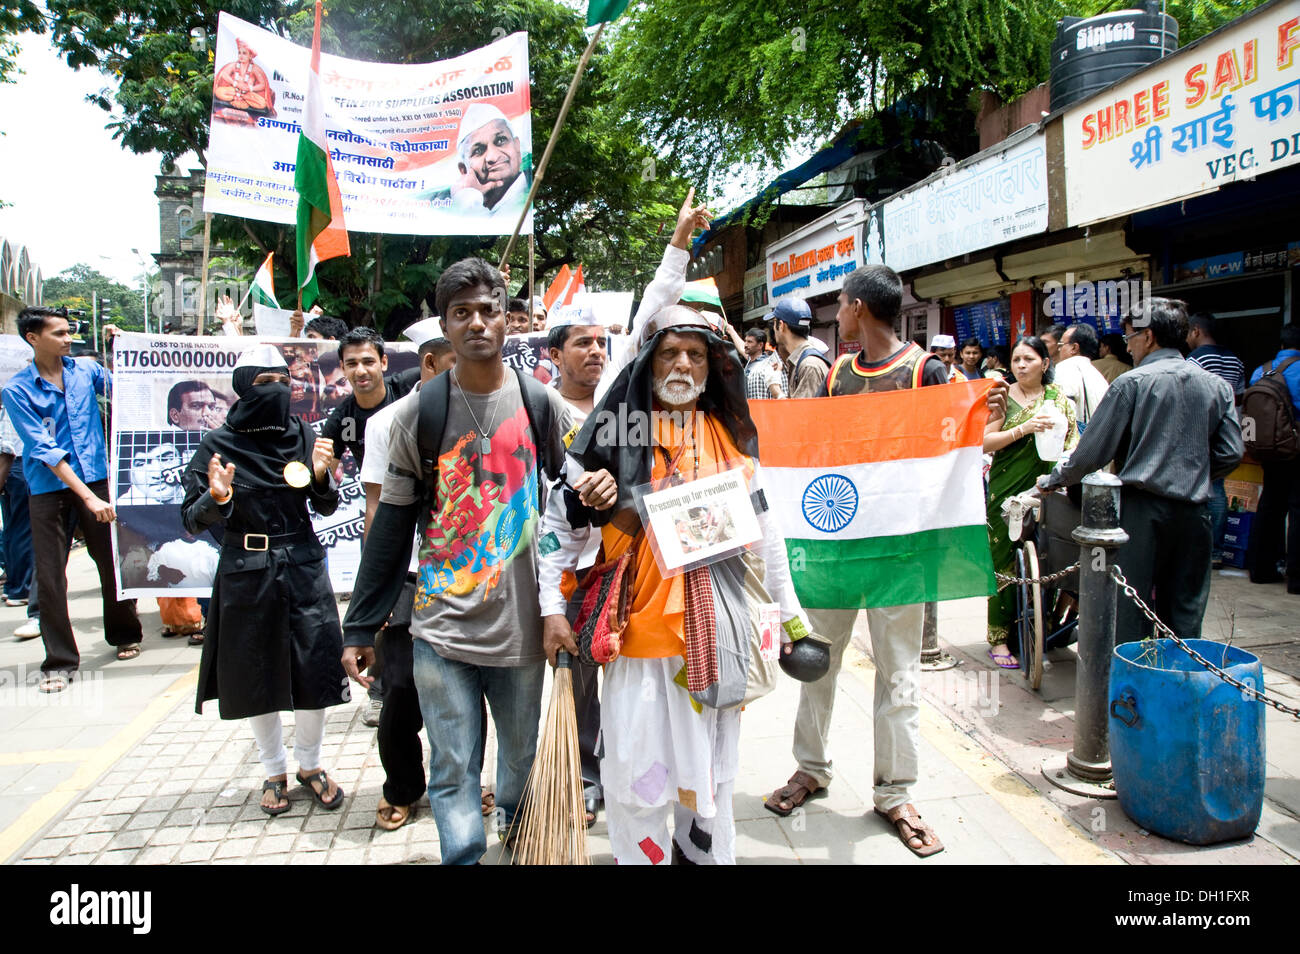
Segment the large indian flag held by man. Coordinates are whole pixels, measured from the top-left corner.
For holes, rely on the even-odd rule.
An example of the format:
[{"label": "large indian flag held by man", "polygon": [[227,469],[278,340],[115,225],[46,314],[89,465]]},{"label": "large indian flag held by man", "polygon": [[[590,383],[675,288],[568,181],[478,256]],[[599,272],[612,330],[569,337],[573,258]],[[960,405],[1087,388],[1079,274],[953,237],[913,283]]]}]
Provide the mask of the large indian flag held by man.
[{"label": "large indian flag held by man", "polygon": [[794,584],[802,606],[815,608],[856,608],[898,605],[992,595],[995,591],[987,532],[982,475],[982,436],[987,417],[985,396],[992,383],[977,381],[916,389],[826,398],[750,402],[750,411],[757,426],[768,504],[785,536]]}]

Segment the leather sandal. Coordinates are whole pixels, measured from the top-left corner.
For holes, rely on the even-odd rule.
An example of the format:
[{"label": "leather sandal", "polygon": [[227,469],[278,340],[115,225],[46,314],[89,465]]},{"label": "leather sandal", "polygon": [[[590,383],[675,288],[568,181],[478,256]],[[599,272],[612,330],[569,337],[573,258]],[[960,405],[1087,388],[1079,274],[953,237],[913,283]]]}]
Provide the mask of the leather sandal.
[{"label": "leather sandal", "polygon": [[[827,787],[821,785],[809,773],[799,770],[793,774],[786,785],[776,790],[764,800],[764,807],[782,817],[786,817],[807,801],[825,797],[828,792]],[[790,807],[786,808],[781,807],[781,803],[788,803]]]},{"label": "leather sandal", "polygon": [[384,830],[391,831],[399,829],[410,819],[414,811],[415,805],[394,806],[381,796],[376,815],[376,826]]},{"label": "leather sandal", "polygon": [[[904,845],[918,857],[927,857],[943,851],[944,847],[931,827],[925,823],[913,805],[909,803],[885,812],[878,808],[874,809],[875,813],[894,825],[897,835]],[[924,844],[926,835],[933,841],[930,845]],[[911,845],[912,840],[920,841],[922,845],[916,846]]]}]

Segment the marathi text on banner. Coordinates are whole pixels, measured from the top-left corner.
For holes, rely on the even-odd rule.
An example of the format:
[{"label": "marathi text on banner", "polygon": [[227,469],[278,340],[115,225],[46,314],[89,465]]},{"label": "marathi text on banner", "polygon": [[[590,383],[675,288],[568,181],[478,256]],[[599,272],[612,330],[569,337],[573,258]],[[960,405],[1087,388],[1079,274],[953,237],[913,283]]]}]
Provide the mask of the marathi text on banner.
[{"label": "marathi text on banner", "polygon": [[[321,54],[321,86],[326,99],[326,129],[349,230],[406,234],[510,234],[523,210],[533,174],[527,33],[516,33],[459,57],[430,64],[380,64]],[[286,224],[295,222],[294,172],[311,50],[223,12],[219,20],[204,210]],[[531,213],[521,231],[531,233]]]},{"label": "marathi text on banner", "polygon": [[[210,595],[219,552],[216,537],[209,533],[188,535],[181,522],[182,476],[208,428],[220,427],[236,397],[231,382],[232,369],[244,350],[269,340],[255,337],[198,337],[121,334],[114,339],[113,364],[114,375],[110,485],[118,519],[112,524],[119,598]],[[291,411],[318,431],[327,417],[351,392],[337,357],[337,342],[306,339],[272,341],[284,356],[291,377]],[[357,465],[348,452],[342,461],[341,504],[332,516],[313,515],[313,527],[326,551],[331,583],[337,593],[351,591],[359,561],[365,502]],[[415,366],[417,359],[413,344],[386,344],[390,375]]]}]

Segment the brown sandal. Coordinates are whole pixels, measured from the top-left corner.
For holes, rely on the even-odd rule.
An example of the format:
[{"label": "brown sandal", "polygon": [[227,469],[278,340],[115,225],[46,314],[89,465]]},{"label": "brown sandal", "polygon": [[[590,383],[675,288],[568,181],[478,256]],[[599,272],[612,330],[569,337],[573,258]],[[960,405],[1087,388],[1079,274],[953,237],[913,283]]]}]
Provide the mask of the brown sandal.
[{"label": "brown sandal", "polygon": [[[943,851],[944,847],[931,827],[923,821],[913,805],[909,803],[886,812],[876,808],[875,813],[894,825],[900,841],[918,857],[927,857]],[[925,845],[925,835],[931,839],[932,844]],[[918,846],[912,846],[913,839],[922,843]]]},{"label": "brown sandal", "polygon": [[414,805],[400,806],[391,805],[385,798],[381,796],[376,815],[376,825],[383,830],[392,831],[399,829],[409,820],[413,813]]},{"label": "brown sandal", "polygon": [[492,815],[495,810],[495,801],[494,792],[485,787],[481,789],[481,814],[485,817]]},{"label": "brown sandal", "polygon": [[[764,806],[770,811],[782,817],[786,817],[807,801],[825,797],[828,792],[827,787],[820,785],[815,778],[800,769],[792,775],[786,786],[779,788],[764,800]],[[789,804],[788,808],[779,807],[782,803]]]}]

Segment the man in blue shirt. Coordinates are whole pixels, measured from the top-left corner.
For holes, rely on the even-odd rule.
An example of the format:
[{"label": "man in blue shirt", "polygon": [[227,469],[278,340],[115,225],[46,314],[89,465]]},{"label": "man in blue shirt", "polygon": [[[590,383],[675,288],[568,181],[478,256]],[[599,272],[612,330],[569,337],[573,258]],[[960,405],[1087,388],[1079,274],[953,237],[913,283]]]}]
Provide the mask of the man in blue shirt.
[{"label": "man in blue shirt", "polygon": [[[1262,464],[1263,486],[1256,516],[1253,523],[1247,561],[1251,581],[1257,583],[1279,582],[1282,578],[1277,569],[1278,560],[1285,552],[1287,591],[1292,594],[1300,594],[1300,459],[1266,462]],[[1267,366],[1270,370],[1279,367],[1289,359],[1300,357],[1300,325],[1286,324],[1281,331],[1281,348],[1274,360]],[[1281,372],[1290,394],[1294,412],[1300,419],[1300,361],[1295,361]],[[1265,372],[1265,365],[1255,370],[1250,379],[1250,385],[1256,384]],[[1285,544],[1283,530],[1286,521]]]},{"label": "man in blue shirt", "polygon": [[38,308],[23,309],[18,318],[18,332],[34,349],[34,362],[14,375],[2,392],[5,409],[22,442],[26,461],[36,578],[41,607],[41,634],[46,650],[41,691],[61,692],[79,666],[79,654],[69,617],[66,592],[67,526],[69,512],[78,516],[89,552],[99,571],[106,641],[116,648],[119,660],[138,656],[142,634],[134,600],[117,601],[109,524],[116,518],[108,489],[105,435],[97,399],[111,384],[111,376],[99,364],[72,360],[68,321],[54,309]]}]

